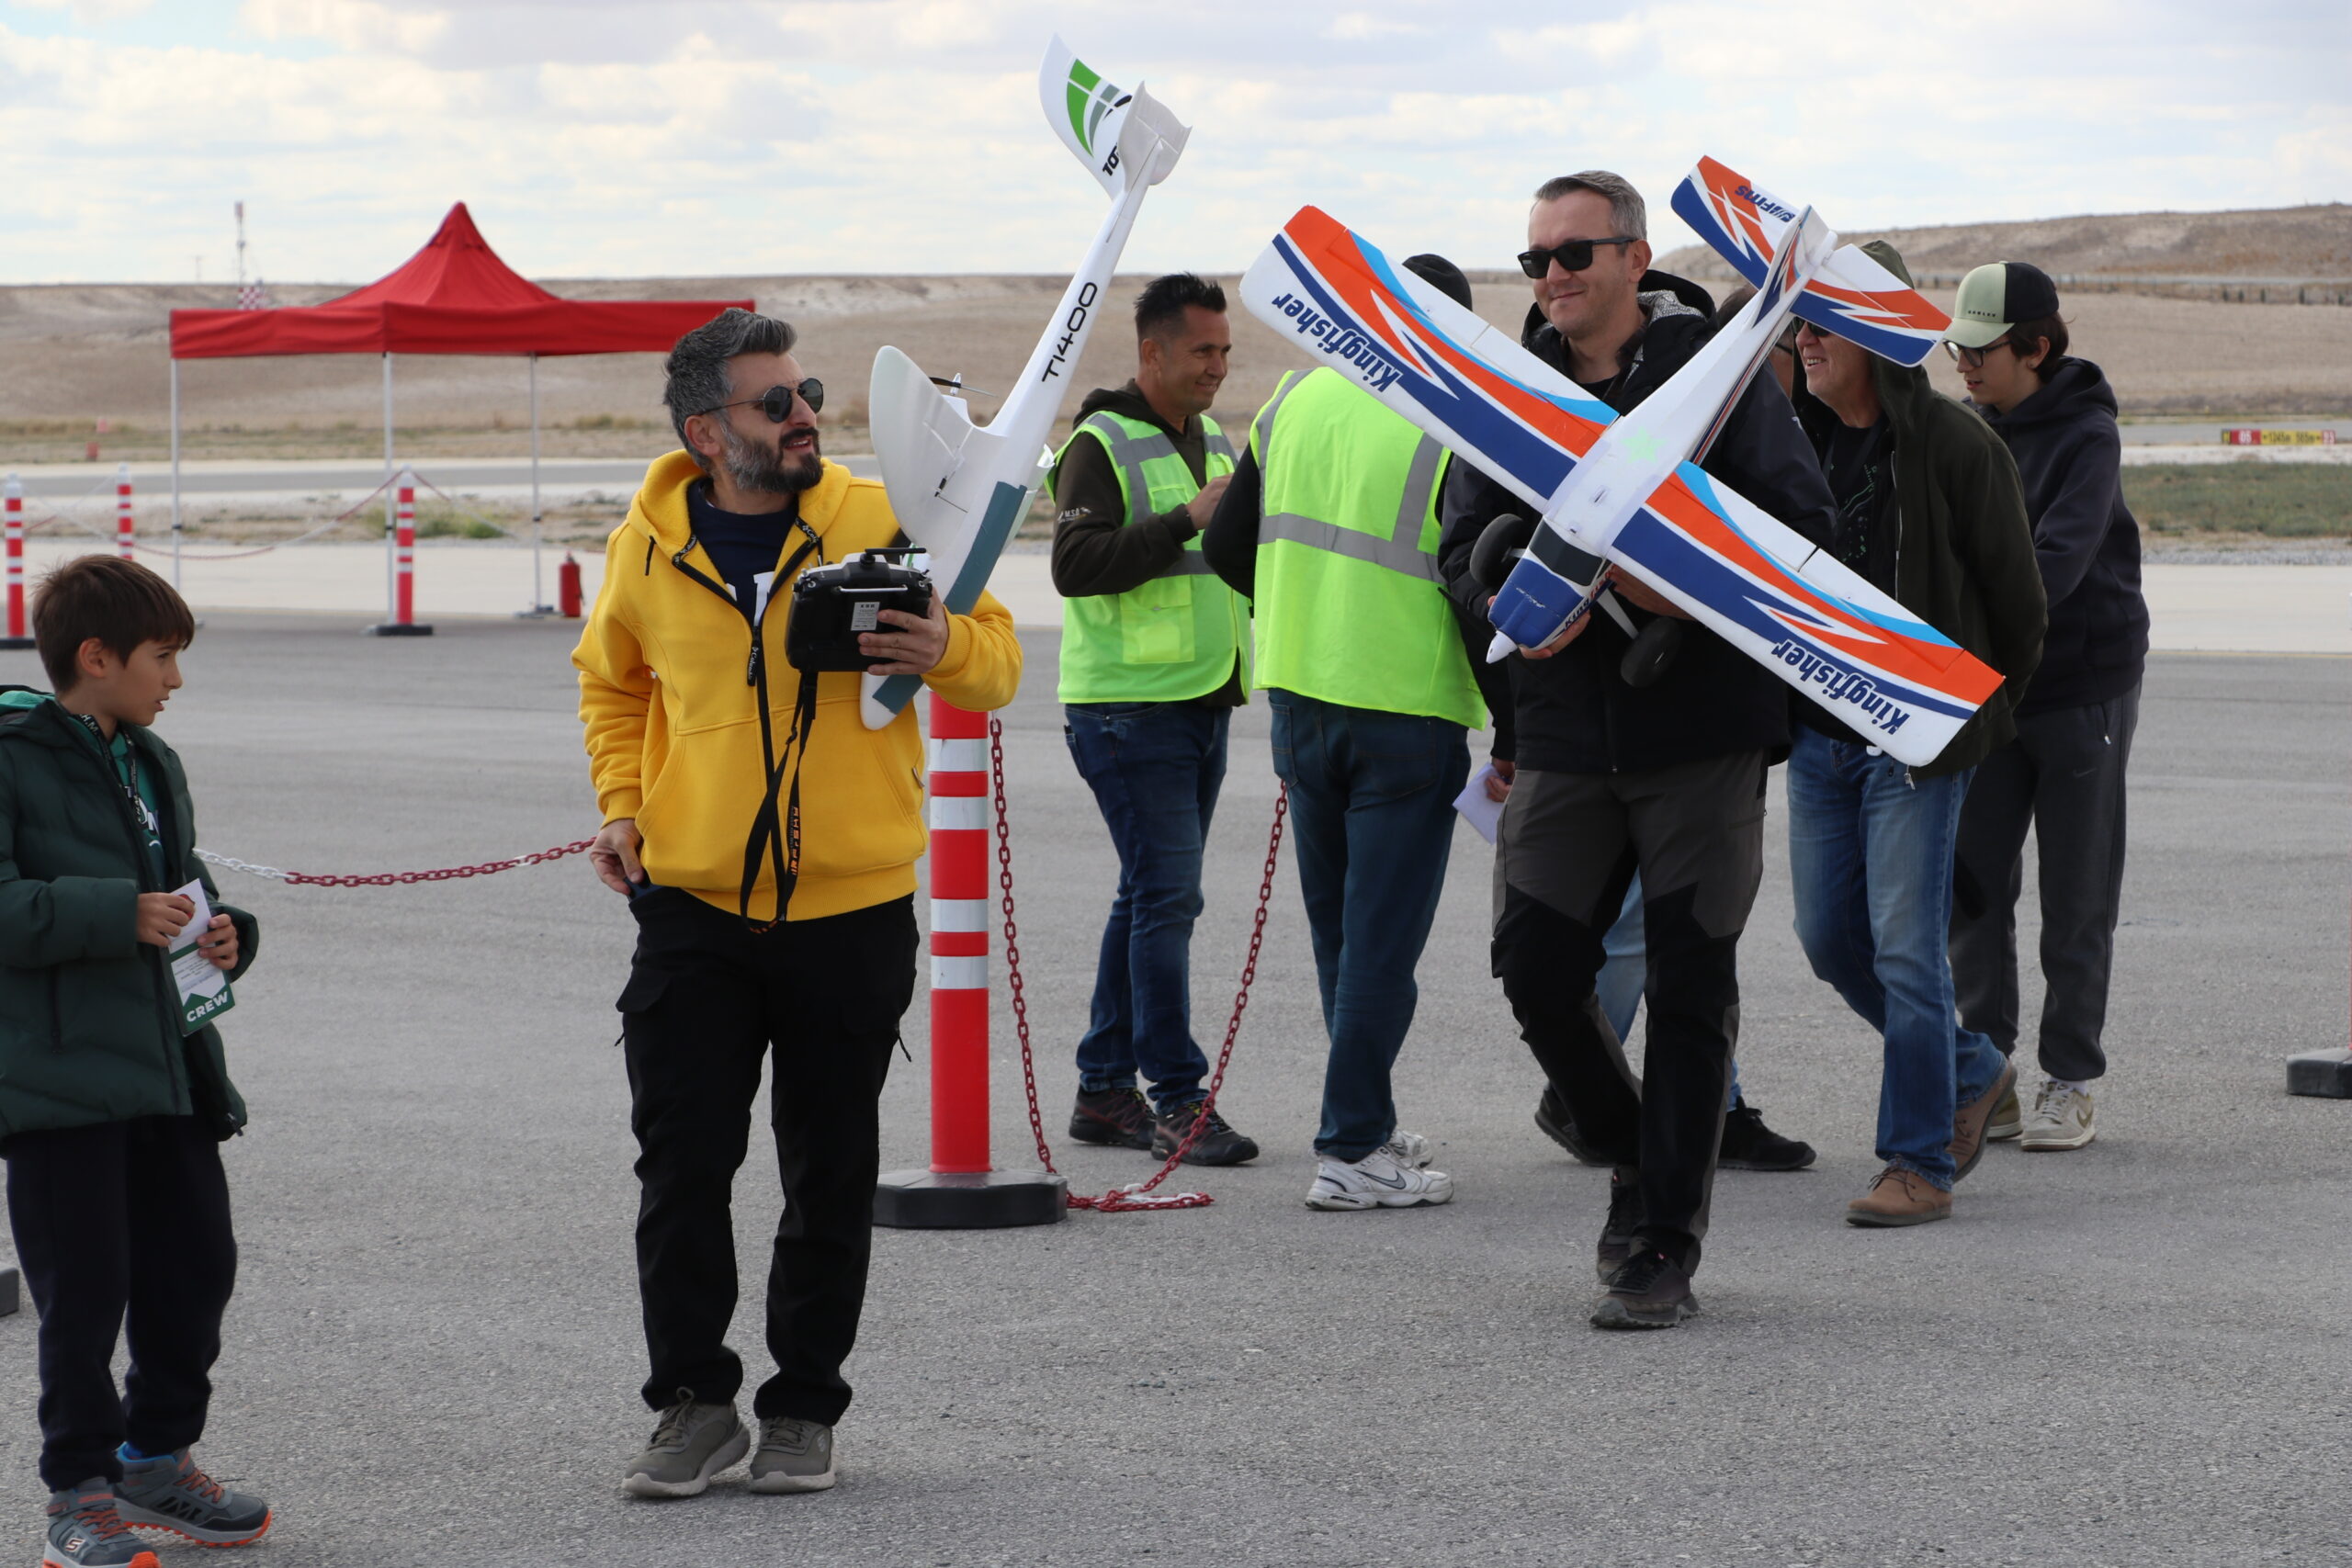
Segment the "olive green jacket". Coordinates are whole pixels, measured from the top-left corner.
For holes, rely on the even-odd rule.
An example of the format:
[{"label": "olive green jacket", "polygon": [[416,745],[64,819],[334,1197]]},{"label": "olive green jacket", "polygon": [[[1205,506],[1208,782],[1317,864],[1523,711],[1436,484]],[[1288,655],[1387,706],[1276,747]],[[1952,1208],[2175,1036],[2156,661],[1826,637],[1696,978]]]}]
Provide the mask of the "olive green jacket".
[{"label": "olive green jacket", "polygon": [[[138,895],[172,890],[198,876],[190,795],[179,759],[148,728],[127,728],[140,764],[154,781],[166,875],[156,881],[142,829],[95,735],[59,705],[22,687],[0,686],[0,1136],[160,1115],[197,1115],[224,1139],[243,1126],[246,1108],[228,1077],[220,1037],[209,1024],[183,1038],[176,991],[161,949],[135,939]],[[254,918],[213,900],[213,908],[232,918],[239,938],[238,978],[253,962],[259,942]]]}]

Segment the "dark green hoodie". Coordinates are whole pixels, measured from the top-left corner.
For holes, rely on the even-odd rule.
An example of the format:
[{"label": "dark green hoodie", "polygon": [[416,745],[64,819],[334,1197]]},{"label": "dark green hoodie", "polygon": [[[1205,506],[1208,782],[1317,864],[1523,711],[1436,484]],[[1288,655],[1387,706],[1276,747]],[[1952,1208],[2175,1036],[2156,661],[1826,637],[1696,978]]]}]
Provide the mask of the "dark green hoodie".
[{"label": "dark green hoodie", "polygon": [[[1901,367],[1872,355],[1871,364],[1891,444],[1897,532],[1895,599],[2004,677],[2003,683],[1931,764],[1914,770],[1920,778],[1945,777],[1973,766],[2015,736],[2014,708],[2039,662],[2046,622],[2044,592],[2016,464],[2003,443],[1968,406],[1933,391],[1924,369]],[[1800,362],[1792,399],[1800,420],[1819,452],[1838,420],[1833,410],[1806,389]],[[1883,241],[1862,248],[1907,284],[1911,277],[1899,254]]]},{"label": "dark green hoodie", "polygon": [[[164,865],[159,878],[144,834],[95,734],[44,694],[0,685],[0,1136],[160,1115],[196,1115],[224,1139],[244,1124],[245,1107],[227,1076],[220,1037],[210,1025],[182,1038],[177,994],[161,949],[136,941],[136,904],[141,893],[169,891],[200,876],[186,775],[175,754],[147,727],[123,727],[140,765],[154,781]],[[220,904],[206,876],[207,897],[236,924],[240,952],[232,981],[252,964],[259,941],[254,916]]]}]

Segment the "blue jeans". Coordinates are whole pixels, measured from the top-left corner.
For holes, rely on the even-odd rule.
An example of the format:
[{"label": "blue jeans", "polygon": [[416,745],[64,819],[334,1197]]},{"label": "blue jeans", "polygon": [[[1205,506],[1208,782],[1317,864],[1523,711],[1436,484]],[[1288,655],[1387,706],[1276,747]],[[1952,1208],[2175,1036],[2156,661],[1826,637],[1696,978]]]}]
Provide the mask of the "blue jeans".
[{"label": "blue jeans", "polygon": [[1450,853],[1456,798],[1468,776],[1468,755],[1464,728],[1449,720],[1355,708],[1278,690],[1270,692],[1274,769],[1287,786],[1303,899],[1308,919],[1329,1046],[1316,1152],[1337,1161],[1359,1160],[1386,1142],[1396,1129],[1390,1075],[1415,1013],[1419,989],[1413,973],[1433,921]]},{"label": "blue jeans", "polygon": [[[1642,883],[1637,874],[1632,881],[1618,917],[1604,936],[1605,963],[1595,985],[1599,1002],[1622,1043],[1630,1047],[1633,1027],[1645,982],[1645,932],[1642,907]],[[1726,1109],[1737,1103],[1740,1094],[1739,1061],[1735,1055],[1730,1066],[1730,1088]]]},{"label": "blue jeans", "polygon": [[1066,705],[1066,738],[1080,773],[1093,792],[1120,860],[1120,878],[1101,942],[1090,1025],[1076,1052],[1081,1092],[1133,1087],[1140,1071],[1162,1112],[1201,1099],[1207,1064],[1190,1030],[1189,942],[1203,904],[1201,883],[1204,845],[1226,767],[1231,709],[1179,702]]},{"label": "blue jeans", "polygon": [[1877,1133],[1877,1156],[1949,1190],[1956,1174],[1950,1149],[1956,1107],[1985,1094],[2001,1074],[2005,1060],[1987,1037],[1960,1026],[1947,950],[1958,821],[1971,773],[1916,781],[1905,765],[1855,740],[1837,740],[1798,725],[1789,762],[1790,844],[1797,931],[1810,964],[1883,1039],[1883,1069]]}]

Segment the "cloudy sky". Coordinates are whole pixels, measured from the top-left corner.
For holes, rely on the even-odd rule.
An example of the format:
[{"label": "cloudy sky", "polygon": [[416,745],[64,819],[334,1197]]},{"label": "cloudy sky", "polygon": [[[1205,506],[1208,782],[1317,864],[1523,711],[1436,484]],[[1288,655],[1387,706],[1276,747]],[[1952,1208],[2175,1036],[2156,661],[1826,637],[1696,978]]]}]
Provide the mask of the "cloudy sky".
[{"label": "cloudy sky", "polygon": [[1663,199],[1699,153],[1710,152],[1846,227],[2352,199],[2352,6],[2340,0],[1966,0],[1929,8],[1897,0],[1486,0],[1053,5],[1002,0],[0,0],[0,282],[186,280],[231,269],[232,200],[245,199],[257,268],[277,280],[365,281],[402,260],[458,198],[513,264],[534,276],[1067,270],[1098,219],[1100,194],[1041,123],[1034,73],[1054,30],[1115,82],[1144,80],[1195,130],[1183,163],[1147,207],[1127,266],[1239,268],[1296,205],[1312,200],[1394,250],[1440,249],[1468,266],[1502,266],[1521,245],[1525,192],[1552,173],[1613,166],[1651,194],[1661,250],[1686,240]]}]

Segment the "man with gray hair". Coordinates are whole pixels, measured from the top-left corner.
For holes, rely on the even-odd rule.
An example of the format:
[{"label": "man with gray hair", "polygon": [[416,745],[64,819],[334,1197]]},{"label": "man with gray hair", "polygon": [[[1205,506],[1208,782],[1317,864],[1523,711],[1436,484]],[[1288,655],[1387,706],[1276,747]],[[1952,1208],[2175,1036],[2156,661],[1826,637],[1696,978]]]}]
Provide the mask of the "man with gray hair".
[{"label": "man with gray hair", "polygon": [[[1705,1231],[1739,1017],[1736,948],[1760,880],[1766,770],[1789,749],[1785,691],[1769,672],[1693,622],[1668,668],[1627,671],[1628,638],[1610,615],[1587,615],[1549,646],[1516,655],[1514,773],[1497,845],[1493,963],[1528,1043],[1583,1140],[1615,1168],[1595,1265],[1607,1289],[1591,1319],[1600,1328],[1669,1327],[1698,1309],[1689,1285]],[[1521,265],[1535,296],[1521,338],[1528,349],[1622,414],[1639,405],[1694,354],[1714,330],[1695,285],[1650,271],[1644,200],[1621,175],[1594,170],[1545,182],[1535,194]],[[1832,499],[1785,396],[1770,378],[1756,378],[1735,407],[1702,466],[1803,534],[1826,538]],[[1637,873],[1643,888],[1648,1022],[1645,1074],[1637,1080],[1594,994],[1608,932]],[[1465,461],[1455,462],[1445,484],[1441,558],[1450,591],[1465,609],[1484,615],[1493,590],[1472,572],[1471,555],[1487,525],[1523,503]],[[1637,626],[1683,612],[1621,569],[1612,589]]]},{"label": "man with gray hair", "polygon": [[[798,570],[893,544],[899,531],[882,486],[822,459],[816,419],[825,390],[795,359],[788,324],[732,309],[681,339],[668,360],[666,399],[683,449],[655,459],[608,550],[605,579],[575,653],[591,770],[604,819],[591,861],[639,925],[633,967],[618,998],[642,1192],[635,1240],[650,1371],[640,1392],[661,1418],[649,1444],[624,1472],[623,1489],[642,1497],[692,1496],[750,1453],[752,1492],[811,1492],[834,1484],[833,1427],[851,1399],[840,1370],[854,1341],[865,1287],[878,1157],[877,1099],[915,979],[914,863],[923,850],[921,738],[911,705],[878,731],[860,722],[856,671],[799,672],[786,660],[786,613]],[[968,615],[888,611],[857,641],[876,674],[913,674],[961,707],[992,710],[1012,700],[1022,668],[1010,615],[984,592]],[[775,1236],[766,1290],[766,1343],[778,1369],[755,1393],[756,1444],[733,1405],[745,1369],[724,1340],[738,1301],[730,1199],[764,1062],[772,1065],[772,1122],[786,1205]]]}]

